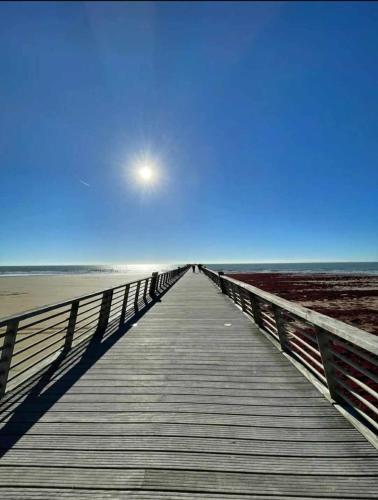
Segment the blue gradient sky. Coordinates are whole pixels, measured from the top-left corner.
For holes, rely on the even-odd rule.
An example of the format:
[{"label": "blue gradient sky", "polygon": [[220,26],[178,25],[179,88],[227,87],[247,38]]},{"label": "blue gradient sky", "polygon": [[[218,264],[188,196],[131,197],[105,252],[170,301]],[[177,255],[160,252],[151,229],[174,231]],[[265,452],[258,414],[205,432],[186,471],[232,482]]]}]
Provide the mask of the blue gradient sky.
[{"label": "blue gradient sky", "polygon": [[[67,3],[0,3],[0,186],[1,264],[96,263],[198,261],[378,260],[378,136],[378,3],[370,3],[110,3]],[[135,157],[146,153],[160,166],[160,182],[150,191],[135,183],[129,173]]]}]

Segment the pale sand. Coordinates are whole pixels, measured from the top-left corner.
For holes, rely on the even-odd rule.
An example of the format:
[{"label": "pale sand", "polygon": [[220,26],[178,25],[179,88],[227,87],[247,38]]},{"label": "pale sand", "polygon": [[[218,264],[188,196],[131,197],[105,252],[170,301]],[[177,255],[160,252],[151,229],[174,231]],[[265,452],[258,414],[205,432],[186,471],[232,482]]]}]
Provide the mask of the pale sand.
[{"label": "pale sand", "polygon": [[9,277],[5,276],[0,277],[0,318],[6,317],[29,310],[70,299],[83,295],[109,288],[149,276],[149,273],[129,273],[122,274],[79,275],[23,276],[13,276]]}]

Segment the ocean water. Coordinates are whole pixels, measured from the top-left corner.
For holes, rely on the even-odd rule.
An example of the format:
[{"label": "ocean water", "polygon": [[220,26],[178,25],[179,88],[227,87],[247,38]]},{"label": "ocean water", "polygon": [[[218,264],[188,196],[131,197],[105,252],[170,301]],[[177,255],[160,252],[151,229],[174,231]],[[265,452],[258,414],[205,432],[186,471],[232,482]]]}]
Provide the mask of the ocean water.
[{"label": "ocean water", "polygon": [[80,275],[119,274],[131,274],[142,273],[146,275],[150,274],[155,271],[159,272],[163,272],[173,268],[178,267],[178,264],[167,265],[157,264],[136,264],[128,265],[54,265],[22,266],[0,266],[0,276],[18,276],[41,275]]},{"label": "ocean water", "polygon": [[[205,263],[209,268],[226,272],[258,272],[319,273],[330,273],[337,274],[347,273],[370,274],[378,275],[378,262],[329,262],[325,263],[240,263],[236,264],[228,263],[219,264]],[[56,275],[83,275],[114,274],[130,274],[141,273],[150,274],[155,271],[162,272],[176,267],[181,264],[175,264],[165,264],[101,265],[70,265],[30,266],[0,266],[0,276]]]},{"label": "ocean water", "polygon": [[259,272],[266,273],[270,272],[291,273],[320,273],[343,274],[353,273],[360,274],[369,274],[378,275],[378,262],[339,262],[309,263],[249,263],[231,264],[227,263],[221,264],[207,264],[207,267],[219,271],[240,273],[245,272]]}]

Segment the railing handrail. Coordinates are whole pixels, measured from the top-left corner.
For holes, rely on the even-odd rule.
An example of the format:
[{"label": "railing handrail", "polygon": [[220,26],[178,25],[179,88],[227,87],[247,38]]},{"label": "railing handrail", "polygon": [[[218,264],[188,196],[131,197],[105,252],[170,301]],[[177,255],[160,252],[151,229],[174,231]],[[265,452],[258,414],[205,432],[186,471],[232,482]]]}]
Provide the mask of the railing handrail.
[{"label": "railing handrail", "polygon": [[[222,275],[222,279],[231,282],[280,307],[312,324],[321,328],[370,352],[378,355],[378,337],[373,334],[318,312],[300,305],[254,286],[226,275]],[[212,269],[206,268],[207,271],[217,276],[219,274]]]},{"label": "railing handrail", "polygon": [[[5,317],[0,318],[0,327],[6,326],[9,322],[14,321],[21,321],[35,316],[41,314],[69,305],[72,305],[73,302],[80,301],[91,298],[104,293],[116,290],[122,288],[127,285],[131,285],[151,278],[151,275],[149,275],[144,277],[130,282],[126,282],[116,286],[99,290],[86,295],[75,296],[74,298],[62,302],[47,304],[38,308],[27,310],[21,313],[12,315]],[[174,268],[159,274],[164,274],[176,269],[178,269]]]}]

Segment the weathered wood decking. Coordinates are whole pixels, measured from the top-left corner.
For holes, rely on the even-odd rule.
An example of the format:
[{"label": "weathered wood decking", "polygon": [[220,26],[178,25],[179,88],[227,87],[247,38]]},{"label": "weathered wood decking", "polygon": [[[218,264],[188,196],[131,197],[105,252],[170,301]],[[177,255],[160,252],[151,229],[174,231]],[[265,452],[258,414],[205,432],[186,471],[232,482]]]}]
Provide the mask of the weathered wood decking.
[{"label": "weathered wood decking", "polygon": [[14,394],[3,405],[0,445],[4,453],[0,461],[0,498],[53,498],[212,499],[359,498],[376,498],[378,466],[376,451],[271,344],[243,314],[202,275],[188,273],[124,335],[113,335],[100,345],[92,343],[73,353],[18,397]]}]

